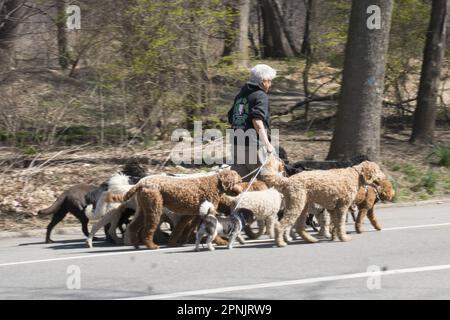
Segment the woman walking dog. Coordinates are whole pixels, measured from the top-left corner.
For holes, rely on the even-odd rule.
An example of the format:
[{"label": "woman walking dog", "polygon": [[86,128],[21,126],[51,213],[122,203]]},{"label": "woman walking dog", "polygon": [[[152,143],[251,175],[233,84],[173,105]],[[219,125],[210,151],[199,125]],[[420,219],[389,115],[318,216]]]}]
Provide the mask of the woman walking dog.
[{"label": "woman walking dog", "polygon": [[[238,94],[235,98],[232,108],[228,111],[228,120],[234,130],[234,134],[232,144],[233,160],[232,169],[236,171],[243,177],[247,175],[261,165],[261,153],[258,152],[260,146],[264,146],[268,154],[272,153],[274,148],[271,142],[270,131],[270,109],[268,93],[272,85],[272,81],[276,76],[276,70],[265,64],[259,64],[252,68],[249,81],[243,86]],[[247,177],[244,181],[248,181],[252,177]]]}]

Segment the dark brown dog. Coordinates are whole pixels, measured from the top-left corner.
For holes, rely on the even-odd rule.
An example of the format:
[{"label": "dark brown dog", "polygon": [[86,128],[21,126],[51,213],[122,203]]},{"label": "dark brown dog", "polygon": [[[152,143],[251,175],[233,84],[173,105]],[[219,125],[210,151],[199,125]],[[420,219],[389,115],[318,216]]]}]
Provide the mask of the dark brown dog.
[{"label": "dark brown dog", "polygon": [[61,222],[70,211],[80,222],[82,226],[82,231],[84,235],[89,236],[88,225],[89,220],[86,215],[84,210],[88,204],[86,197],[87,194],[96,190],[97,186],[85,184],[80,184],[72,187],[59,196],[55,202],[49,208],[38,211],[38,215],[53,215],[52,219],[47,227],[46,238],[46,243],[52,243],[51,236],[52,229],[60,222]]}]

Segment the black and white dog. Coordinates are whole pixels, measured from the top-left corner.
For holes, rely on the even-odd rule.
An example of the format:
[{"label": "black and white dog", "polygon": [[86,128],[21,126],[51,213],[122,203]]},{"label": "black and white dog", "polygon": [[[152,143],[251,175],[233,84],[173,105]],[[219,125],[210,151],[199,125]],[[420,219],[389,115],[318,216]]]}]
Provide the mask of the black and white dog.
[{"label": "black and white dog", "polygon": [[241,244],[245,244],[245,242],[241,235],[242,228],[252,221],[252,217],[253,215],[251,211],[244,209],[236,209],[231,215],[227,216],[220,215],[215,209],[212,203],[208,201],[204,201],[200,207],[200,214],[202,221],[198,229],[196,236],[196,243],[195,250],[199,252],[199,245],[204,236],[207,236],[206,244],[209,250],[212,251],[216,249],[212,246],[212,242],[216,237],[218,235],[229,239],[228,249],[232,249],[236,238]]}]

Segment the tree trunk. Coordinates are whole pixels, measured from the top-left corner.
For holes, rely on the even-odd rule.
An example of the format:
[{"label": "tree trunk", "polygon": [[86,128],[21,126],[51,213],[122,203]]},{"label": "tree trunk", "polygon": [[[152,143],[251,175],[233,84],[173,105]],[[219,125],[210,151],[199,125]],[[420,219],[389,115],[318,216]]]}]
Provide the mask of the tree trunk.
[{"label": "tree trunk", "polygon": [[301,50],[301,54],[305,55],[306,57],[310,56],[312,52],[311,41],[311,21],[313,4],[313,0],[304,0],[306,16],[305,19],[305,26],[302,45]]},{"label": "tree trunk", "polygon": [[16,28],[21,21],[23,17],[23,10],[24,0],[9,0],[5,1],[0,1],[0,71],[6,71],[12,66],[13,62],[12,55],[11,55],[13,48],[13,37],[14,37]]},{"label": "tree trunk", "polygon": [[441,71],[446,43],[446,28],[448,8],[448,0],[434,0],[432,3],[432,11],[425,45],[420,83],[419,87],[417,105],[414,115],[414,119],[412,133],[410,143],[433,143],[436,118],[436,108]]},{"label": "tree trunk", "polygon": [[282,37],[282,31],[280,22],[275,15],[275,11],[272,5],[272,1],[268,0],[261,0],[261,8],[263,24],[263,57],[281,58],[287,56],[283,46]]},{"label": "tree trunk", "polygon": [[290,31],[287,25],[285,20],[285,16],[283,13],[281,6],[278,2],[277,0],[272,0],[272,5],[275,10],[275,13],[278,20],[282,29],[283,33],[285,36],[288,44],[294,56],[299,56],[300,53],[295,46],[294,37]]},{"label": "tree trunk", "polygon": [[57,32],[57,38],[59,59],[59,63],[62,69],[65,70],[67,69],[70,63],[70,59],[68,49],[68,40],[66,26],[66,4],[64,0],[56,0],[57,18],[56,22]]},{"label": "tree trunk", "polygon": [[[385,68],[393,4],[393,0],[353,0],[350,21],[344,66],[343,79],[335,128],[333,137],[329,152],[328,159],[346,159],[360,155],[366,155],[373,160],[378,160],[380,147],[381,110],[382,106]],[[370,5],[377,5],[380,9],[380,28],[369,29],[369,20],[375,15],[367,12]]]},{"label": "tree trunk", "polygon": [[232,1],[228,1],[224,4],[232,14],[232,18],[231,25],[226,25],[224,30],[225,36],[224,47],[222,55],[224,57],[231,55],[232,53],[236,51],[237,43],[237,37],[236,30],[239,28],[240,18],[239,12],[236,4]]},{"label": "tree trunk", "polygon": [[238,64],[243,67],[248,67],[249,55],[249,28],[250,6],[250,0],[241,0],[240,11],[240,22],[239,31],[240,29],[239,38],[239,51],[240,55]]}]

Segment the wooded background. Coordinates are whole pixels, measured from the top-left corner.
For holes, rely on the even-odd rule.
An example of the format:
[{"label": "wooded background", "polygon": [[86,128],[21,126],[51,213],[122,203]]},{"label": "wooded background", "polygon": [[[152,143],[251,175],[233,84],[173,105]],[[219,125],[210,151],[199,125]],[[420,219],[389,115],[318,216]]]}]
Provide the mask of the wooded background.
[{"label": "wooded background", "polygon": [[[202,120],[207,128],[226,128],[226,112],[240,87],[248,77],[250,66],[262,62],[279,69],[280,78],[275,81],[274,94],[290,93],[298,100],[276,105],[272,110],[275,118],[287,123],[296,118],[303,121],[293,130],[306,131],[311,125],[311,118],[329,121],[334,132],[327,158],[333,159],[365,154],[376,160],[380,154],[380,135],[383,127],[409,131],[411,143],[435,144],[435,127],[448,129],[449,122],[448,63],[448,0],[297,0],[104,0],[100,1],[36,0],[0,0],[0,145],[19,147],[30,154],[40,149],[82,144],[115,145],[141,144],[150,146],[153,141],[168,139],[173,129],[181,127],[191,129],[194,120]],[[81,7],[81,30],[68,30],[66,26],[66,8],[68,4]],[[366,27],[369,5],[378,5],[381,9],[381,28],[372,30]],[[330,112],[321,114],[313,112],[324,105]]]}]

